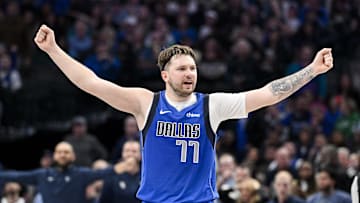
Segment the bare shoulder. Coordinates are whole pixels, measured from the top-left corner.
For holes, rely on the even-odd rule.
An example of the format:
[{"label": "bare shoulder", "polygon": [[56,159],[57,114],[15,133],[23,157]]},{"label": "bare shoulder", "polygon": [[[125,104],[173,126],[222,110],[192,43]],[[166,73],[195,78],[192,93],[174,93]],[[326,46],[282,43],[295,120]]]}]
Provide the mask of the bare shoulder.
[{"label": "bare shoulder", "polygon": [[144,88],[130,88],[134,95],[135,94],[138,99],[139,103],[139,109],[133,113],[137,121],[139,129],[142,129],[144,125],[146,120],[153,101],[154,96],[154,92]]},{"label": "bare shoulder", "polygon": [[152,103],[153,98],[155,93],[147,89],[138,87],[133,87],[135,88],[126,88],[128,92],[128,95],[132,95],[137,98],[137,100],[139,103],[140,111],[134,113],[139,114],[146,114],[147,109],[149,108]]}]

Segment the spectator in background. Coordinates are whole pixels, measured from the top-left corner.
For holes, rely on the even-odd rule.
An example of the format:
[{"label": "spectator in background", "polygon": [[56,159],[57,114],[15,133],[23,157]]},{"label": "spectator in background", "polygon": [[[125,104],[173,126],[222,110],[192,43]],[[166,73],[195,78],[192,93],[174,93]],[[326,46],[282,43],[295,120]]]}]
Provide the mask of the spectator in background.
[{"label": "spectator in background", "polygon": [[[51,167],[54,163],[53,157],[53,153],[51,151],[47,150],[45,151],[44,151],[43,155],[40,159],[40,167],[46,169]],[[44,203],[43,200],[41,193],[37,192],[34,196],[33,201],[33,203]]]},{"label": "spectator in background", "polygon": [[318,190],[318,192],[312,195],[307,199],[307,203],[319,203],[323,202],[330,203],[351,203],[351,198],[349,194],[339,190],[335,189],[336,180],[336,176],[334,172],[329,169],[323,168],[325,169],[320,169],[316,174],[316,182]]},{"label": "spectator in background", "polygon": [[169,30],[169,25],[166,18],[162,17],[157,17],[154,19],[153,28],[145,37],[144,42],[144,47],[140,50],[137,65],[136,65],[140,74],[140,81],[146,80],[147,81],[152,80],[158,76],[158,72],[156,69],[156,64],[153,62],[156,61],[158,55],[163,48],[169,46],[175,42],[173,36]]},{"label": "spectator in background", "polygon": [[298,136],[299,141],[298,139],[296,150],[297,148],[296,157],[298,158],[306,160],[308,159],[311,148],[313,143],[312,144],[312,140],[311,129],[305,128],[301,130]]},{"label": "spectator in background", "polygon": [[92,47],[93,42],[91,37],[89,28],[87,24],[84,20],[78,19],[77,19],[75,23],[73,28],[68,35],[68,40],[67,38],[68,43],[68,47],[69,53],[72,57],[76,58],[82,61],[86,55],[88,55],[89,52]]},{"label": "spectator in background", "polygon": [[341,178],[339,181],[341,181],[341,184],[339,184],[338,188],[344,190],[344,191],[348,191],[348,188],[350,188],[352,179],[355,174],[353,173],[349,173],[350,154],[350,150],[348,148],[344,147],[340,147],[337,149],[337,153],[338,165],[339,165],[338,169],[338,173]]},{"label": "spectator in background", "polygon": [[13,67],[10,56],[11,55],[5,54],[4,55],[0,57],[0,77],[1,87],[11,92],[15,92],[21,88],[22,86],[22,82],[20,74],[16,68],[14,67]]},{"label": "spectator in background", "polygon": [[347,174],[348,174],[352,177],[353,177],[357,174],[356,173],[360,171],[360,152],[358,153],[354,152],[356,153],[351,153],[350,155],[349,162],[349,166],[347,170]]},{"label": "spectator in background", "polygon": [[53,153],[49,150],[45,150],[42,157],[41,156],[40,163],[40,167],[43,168],[50,168],[53,164]]},{"label": "spectator in background", "polygon": [[189,18],[187,15],[180,15],[178,16],[177,17],[177,27],[174,28],[172,32],[173,38],[174,36],[175,43],[184,43],[185,41],[189,41],[190,44],[188,45],[194,45],[197,40],[197,31],[190,25]]},{"label": "spectator in background", "polygon": [[121,154],[122,158],[118,163],[124,166],[124,170],[120,173],[113,177],[110,177],[104,180],[104,185],[101,194],[101,196],[98,203],[117,203],[121,202],[132,203],[141,203],[135,196],[140,184],[140,165],[141,157],[140,142],[133,140],[129,140],[124,143],[123,149]]},{"label": "spectator in background", "polygon": [[[100,198],[101,192],[103,188],[104,180],[96,180],[96,181],[92,183],[93,184],[87,186],[86,191],[86,199],[87,199],[89,203],[98,203]],[[109,167],[109,163],[107,161],[100,159],[98,160],[96,160],[92,165],[92,169],[95,170],[101,170],[105,169]],[[113,178],[112,176],[111,178]]]},{"label": "spectator in background", "polygon": [[107,169],[95,171],[89,168],[76,167],[73,164],[76,158],[72,146],[66,142],[61,142],[56,145],[54,155],[54,160],[55,166],[50,168],[44,168],[27,171],[10,171],[0,172],[0,181],[14,181],[25,184],[37,186],[38,192],[41,193],[42,197],[44,203],[86,203],[85,192],[86,186],[98,179],[102,179],[106,177],[115,175],[115,171],[122,171],[115,166]]},{"label": "spectator in background", "polygon": [[276,196],[270,201],[267,203],[305,203],[305,201],[293,195],[292,194],[292,183],[293,179],[290,173],[286,171],[280,171],[275,175],[274,186]]},{"label": "spectator in background", "polygon": [[232,187],[229,186],[231,185],[223,185],[223,188],[222,186],[221,191],[219,190],[220,199],[215,201],[215,203],[235,203],[239,198],[241,194],[240,194],[238,186],[244,181],[248,179],[251,179],[250,171],[249,168],[240,166],[236,166],[235,172],[234,172],[233,176],[235,181],[235,185]]},{"label": "spectator in background", "polygon": [[326,8],[322,2],[315,0],[305,0],[301,8],[300,9],[299,17],[302,22],[306,22],[305,21],[314,23],[317,25],[315,26],[324,27],[329,23],[329,12]]},{"label": "spectator in background", "polygon": [[314,139],[314,143],[311,148],[309,154],[308,160],[310,160],[312,162],[319,159],[320,153],[323,147],[327,145],[327,143],[328,143],[325,135],[320,133],[319,133],[315,135]]},{"label": "spectator in background", "polygon": [[[159,16],[154,19],[153,30],[151,30],[149,34],[145,37],[145,41],[144,42],[146,47],[152,47],[156,49],[157,47],[159,50],[163,48],[163,47],[167,47],[175,43],[175,40],[173,36],[170,31],[169,24],[166,18]],[[159,39],[160,37],[162,39],[158,42],[154,41],[154,36],[152,35],[159,35]]]},{"label": "spectator in background", "polygon": [[296,177],[296,170],[291,165],[291,159],[289,150],[285,147],[281,147],[276,151],[275,160],[271,163],[269,165],[268,170],[266,176],[266,185],[270,185],[272,182],[276,174],[280,171],[284,170],[290,172],[290,174],[294,177]]},{"label": "spectator in background", "polygon": [[260,159],[259,150],[255,147],[249,147],[247,152],[246,156],[241,165],[249,169],[254,175],[257,174],[258,170],[256,166],[258,165]]},{"label": "spectator in background", "polygon": [[17,1],[9,1],[5,6],[5,11],[0,19],[0,37],[1,41],[6,43],[6,46],[10,47],[12,46],[21,47],[20,51],[22,56],[28,56],[28,52],[31,41],[28,41],[26,37],[27,37],[28,28],[27,28],[21,13],[20,3]]},{"label": "spectator in background", "polygon": [[335,131],[337,131],[343,135],[344,136],[340,136],[344,139],[345,143],[343,144],[349,144],[352,142],[353,138],[353,131],[360,122],[360,114],[358,111],[358,109],[354,100],[350,98],[343,98],[343,99],[340,105],[340,116],[337,120],[335,126]]},{"label": "spectator in background", "polygon": [[229,73],[230,78],[231,86],[239,90],[246,90],[254,86],[255,82],[255,77],[254,70],[256,70],[256,60],[253,54],[252,55],[253,50],[252,46],[248,40],[244,38],[239,38],[234,44],[231,48],[231,53],[230,58],[227,65]]},{"label": "spectator in background", "polygon": [[316,157],[316,158],[314,161],[315,170],[318,170],[322,168],[330,168],[337,169],[338,167],[338,159],[334,157],[337,157],[337,150],[335,146],[333,145],[328,144],[328,145],[323,146]]},{"label": "spectator in background", "polygon": [[25,201],[21,194],[22,189],[20,184],[16,182],[9,182],[5,184],[2,198],[1,199],[1,203],[25,203]]},{"label": "spectator in background", "polygon": [[199,75],[199,79],[203,81],[204,86],[198,86],[206,91],[212,90],[210,91],[219,91],[225,89],[223,81],[224,81],[227,75],[228,70],[227,65],[224,61],[224,57],[222,48],[219,42],[214,38],[209,38],[205,40],[204,45],[202,51],[202,55],[201,60],[198,67]]},{"label": "spectator in background", "polygon": [[305,161],[303,162],[302,162],[298,170],[298,177],[294,182],[293,188],[294,194],[295,194],[301,198],[306,200],[308,196],[316,192],[316,186],[314,176],[314,170],[312,164],[309,162]]},{"label": "spectator in background", "polygon": [[102,43],[98,43],[95,48],[95,54],[92,54],[85,58],[84,63],[87,66],[98,76],[103,79],[111,81],[116,82],[119,76],[121,68],[121,62],[119,58],[111,53],[110,48],[107,44]]},{"label": "spectator in background", "polygon": [[132,115],[128,115],[124,120],[124,134],[121,136],[120,137],[116,143],[112,153],[112,162],[114,163],[118,162],[122,155],[123,149],[123,145],[127,142],[132,140],[139,141],[140,139],[140,133],[138,128],[137,123],[135,119]]},{"label": "spectator in background", "polygon": [[294,105],[292,106],[292,110],[283,121],[285,125],[289,126],[290,130],[290,136],[289,138],[293,141],[297,141],[298,139],[297,135],[298,136],[300,132],[303,128],[307,128],[310,126],[311,122],[311,115],[310,110],[308,107],[310,104],[309,100],[305,97],[305,93],[301,95],[297,96],[294,101]]},{"label": "spectator in background", "polygon": [[340,77],[338,84],[337,82],[338,88],[336,97],[343,100],[350,99],[355,101],[357,107],[358,106],[360,105],[360,97],[359,90],[354,88],[354,79],[352,79],[352,78],[354,73],[343,73]]},{"label": "spectator in background", "polygon": [[77,158],[74,162],[75,165],[80,166],[85,166],[90,167],[93,162],[98,159],[107,159],[107,152],[105,148],[94,135],[88,134],[87,130],[87,122],[85,118],[81,116],[73,118],[71,129],[71,134],[66,136],[64,140],[68,142],[73,146],[75,154]]},{"label": "spectator in background", "polygon": [[198,38],[201,40],[205,39],[210,36],[215,36],[217,35],[216,31],[217,33],[216,25],[218,21],[218,13],[214,10],[209,10],[205,12],[204,13],[205,17],[205,21],[204,24],[201,25],[199,29]]},{"label": "spectator in background", "polygon": [[220,196],[219,199],[222,203],[228,201],[228,195],[229,191],[233,190],[236,186],[235,173],[234,173],[236,166],[235,158],[232,154],[225,153],[219,156],[218,164],[217,183],[216,181],[218,191]]},{"label": "spectator in background", "polygon": [[332,96],[330,99],[328,106],[328,107],[325,113],[323,129],[324,131],[323,133],[328,137],[330,137],[335,127],[336,122],[340,116],[341,114],[340,109],[341,99],[342,101],[341,97],[337,96]]},{"label": "spectator in background", "polygon": [[261,203],[262,201],[261,197],[259,193],[261,185],[260,184],[258,181],[252,178],[248,178],[241,182],[240,183],[237,187],[240,193],[240,196],[236,203]]}]

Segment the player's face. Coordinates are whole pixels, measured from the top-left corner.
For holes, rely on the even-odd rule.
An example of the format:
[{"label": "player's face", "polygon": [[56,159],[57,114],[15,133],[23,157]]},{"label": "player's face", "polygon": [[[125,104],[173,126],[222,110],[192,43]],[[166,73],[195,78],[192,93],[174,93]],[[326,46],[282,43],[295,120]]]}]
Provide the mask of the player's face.
[{"label": "player's face", "polygon": [[75,155],[72,147],[70,144],[62,142],[63,143],[60,143],[56,146],[54,154],[54,161],[59,165],[63,167],[67,166],[74,162],[75,160]]},{"label": "player's face", "polygon": [[176,95],[184,97],[189,96],[194,90],[196,86],[197,80],[197,70],[196,65],[194,60],[191,56],[187,55],[174,55],[171,59],[168,64],[166,69],[162,72],[162,76],[164,80],[167,85],[167,88],[171,88],[171,89]]}]

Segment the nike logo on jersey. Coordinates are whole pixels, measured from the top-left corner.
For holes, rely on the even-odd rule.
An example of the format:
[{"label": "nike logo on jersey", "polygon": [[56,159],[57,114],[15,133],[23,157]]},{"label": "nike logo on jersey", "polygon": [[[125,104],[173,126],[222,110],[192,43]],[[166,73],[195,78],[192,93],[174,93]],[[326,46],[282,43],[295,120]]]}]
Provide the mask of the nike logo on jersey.
[{"label": "nike logo on jersey", "polygon": [[172,112],[167,110],[167,111],[160,110],[159,114],[160,112],[160,116],[161,115],[169,113],[170,113]]}]

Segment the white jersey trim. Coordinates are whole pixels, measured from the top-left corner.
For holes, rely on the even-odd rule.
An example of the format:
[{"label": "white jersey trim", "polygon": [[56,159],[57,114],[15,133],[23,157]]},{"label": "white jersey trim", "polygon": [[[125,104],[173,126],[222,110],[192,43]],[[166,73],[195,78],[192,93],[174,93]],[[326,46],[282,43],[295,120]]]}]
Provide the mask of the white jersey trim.
[{"label": "white jersey trim", "polygon": [[245,97],[246,97],[244,93],[213,93],[209,95],[209,114],[210,124],[213,131],[214,132],[216,132],[221,122],[226,120],[233,119],[247,118],[248,114],[246,112],[246,101]]}]

